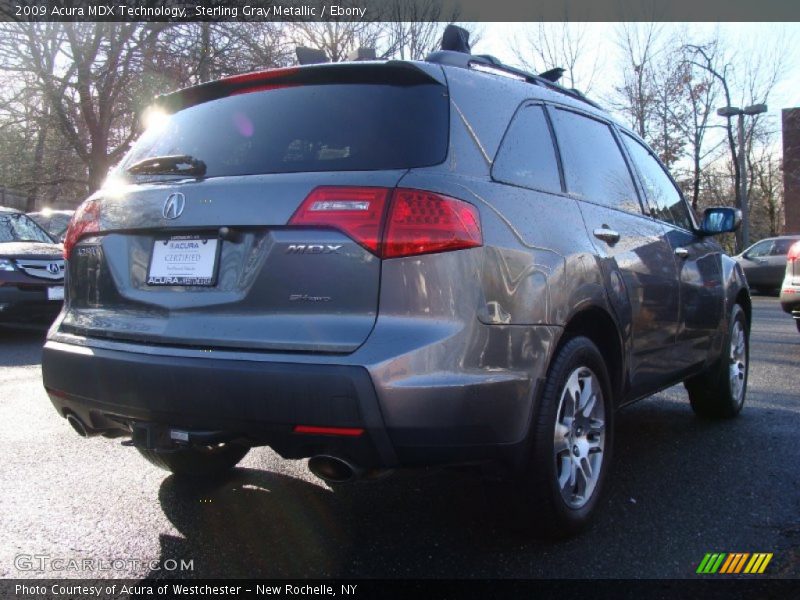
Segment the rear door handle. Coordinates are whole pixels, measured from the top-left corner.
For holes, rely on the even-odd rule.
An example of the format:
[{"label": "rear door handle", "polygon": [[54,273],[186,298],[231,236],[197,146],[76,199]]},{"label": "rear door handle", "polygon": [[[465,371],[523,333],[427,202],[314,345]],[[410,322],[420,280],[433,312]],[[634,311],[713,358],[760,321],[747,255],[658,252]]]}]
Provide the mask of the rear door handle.
[{"label": "rear door handle", "polygon": [[689,255],[689,251],[685,248],[681,247],[679,247],[674,250],[674,254],[678,257],[682,259],[686,259]]},{"label": "rear door handle", "polygon": [[594,229],[593,234],[595,237],[611,245],[619,241],[620,235],[618,232],[607,227],[603,227]]}]

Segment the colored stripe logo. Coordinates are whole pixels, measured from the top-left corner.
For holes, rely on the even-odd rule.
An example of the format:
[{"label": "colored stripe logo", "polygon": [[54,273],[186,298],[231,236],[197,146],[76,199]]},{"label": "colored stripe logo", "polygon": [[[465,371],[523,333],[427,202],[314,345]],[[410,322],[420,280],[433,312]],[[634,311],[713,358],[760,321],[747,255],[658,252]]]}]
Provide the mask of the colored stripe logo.
[{"label": "colored stripe logo", "polygon": [[696,572],[698,574],[762,574],[773,557],[773,553],[707,553],[698,566]]}]

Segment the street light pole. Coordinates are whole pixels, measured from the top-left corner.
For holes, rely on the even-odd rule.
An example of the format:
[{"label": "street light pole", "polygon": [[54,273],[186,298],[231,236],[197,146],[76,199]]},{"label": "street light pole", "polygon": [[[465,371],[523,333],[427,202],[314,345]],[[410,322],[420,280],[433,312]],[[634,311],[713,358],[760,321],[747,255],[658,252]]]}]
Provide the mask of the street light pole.
[{"label": "street light pole", "polygon": [[742,108],[728,106],[717,109],[717,114],[729,119],[733,116],[738,116],[738,167],[740,178],[739,184],[736,190],[736,205],[742,212],[741,242],[742,246],[736,250],[741,250],[749,245],[749,208],[747,184],[747,170],[744,125],[744,115],[757,115],[767,111],[767,106],[763,104],[756,104]]},{"label": "street light pole", "polygon": [[746,157],[744,127],[744,111],[738,112],[738,128],[739,162],[740,182],[738,194],[739,198],[739,207],[742,212],[742,222],[741,226],[742,236],[742,249],[749,247],[749,205],[747,189]]}]

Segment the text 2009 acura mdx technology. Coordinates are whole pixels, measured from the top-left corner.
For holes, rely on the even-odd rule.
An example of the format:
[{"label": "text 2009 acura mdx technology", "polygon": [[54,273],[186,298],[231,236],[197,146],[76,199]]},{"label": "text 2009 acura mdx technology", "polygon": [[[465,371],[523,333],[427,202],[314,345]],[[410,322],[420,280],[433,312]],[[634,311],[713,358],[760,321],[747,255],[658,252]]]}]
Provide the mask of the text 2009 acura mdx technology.
[{"label": "text 2009 acura mdx technology", "polygon": [[739,214],[730,208],[709,209],[699,226],[670,176],[648,147],[584,97],[548,81],[466,53],[441,50],[422,62],[394,61],[316,65],[235,76],[163,96],[156,103],[169,116],[145,132],[103,187],[77,210],[64,245],[67,261],[66,306],[49,334],[43,354],[43,383],[55,407],[81,435],[129,436],[146,459],[181,476],[206,476],[231,468],[254,446],[268,445],[286,458],[308,458],[311,471],[332,482],[399,466],[495,461],[508,465],[542,533],[572,534],[590,521],[610,465],[615,409],[684,380],[693,409],[703,417],[733,417],[745,399],[751,305],[742,270],[709,235],[736,229]]}]

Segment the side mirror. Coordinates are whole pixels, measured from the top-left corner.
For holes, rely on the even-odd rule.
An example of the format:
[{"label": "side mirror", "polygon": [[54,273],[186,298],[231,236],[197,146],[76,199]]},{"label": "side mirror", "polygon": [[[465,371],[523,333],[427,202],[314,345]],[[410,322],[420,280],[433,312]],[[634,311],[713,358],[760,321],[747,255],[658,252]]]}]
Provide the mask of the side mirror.
[{"label": "side mirror", "polygon": [[742,214],[741,210],[730,207],[713,207],[705,209],[701,228],[701,232],[706,235],[714,235],[736,231],[741,224],[742,218]]}]

